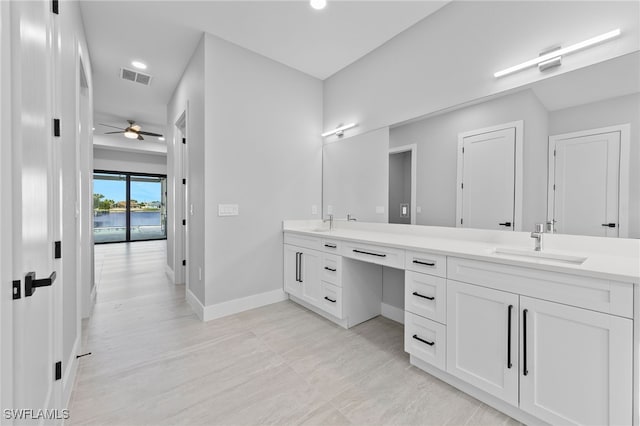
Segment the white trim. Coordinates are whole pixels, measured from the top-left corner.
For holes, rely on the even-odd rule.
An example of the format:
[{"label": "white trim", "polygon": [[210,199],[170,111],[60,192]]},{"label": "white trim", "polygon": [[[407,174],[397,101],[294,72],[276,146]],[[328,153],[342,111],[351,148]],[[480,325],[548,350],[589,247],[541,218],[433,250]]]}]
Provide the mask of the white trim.
[{"label": "white trim", "polygon": [[282,301],[287,300],[287,294],[281,289],[271,291],[262,293],[228,301],[212,305],[204,306],[202,320],[207,321],[231,315]]},{"label": "white trim", "polygon": [[62,365],[66,365],[62,380],[62,408],[68,408],[70,403],[72,392],[74,388],[78,367],[78,361],[76,357],[78,353],[81,337],[82,336],[78,335],[73,345],[68,361]]},{"label": "white trim", "polygon": [[165,273],[171,283],[176,284],[175,279],[175,277],[173,269],[167,264],[165,264]]},{"label": "white trim", "polygon": [[629,194],[630,172],[630,123],[623,124],[568,133],[549,136],[548,149],[548,173],[547,196],[547,221],[553,220],[554,205],[555,199],[552,188],[555,181],[555,163],[554,152],[557,146],[557,142],[561,140],[576,138],[600,134],[620,132],[620,140],[619,185],[618,212],[618,237],[623,238],[628,238],[629,226]]},{"label": "white trim", "polygon": [[199,300],[191,291],[190,289],[186,288],[185,294],[186,300],[194,312],[198,317],[202,321],[204,321],[204,312],[205,308],[203,304]]},{"label": "white trim", "polygon": [[417,200],[417,144],[410,144],[392,148],[389,149],[389,155],[405,152],[411,152],[411,220],[410,224],[414,225],[416,224],[417,204],[416,206]]},{"label": "white trim", "polygon": [[404,324],[404,309],[393,306],[385,303],[381,303],[381,315],[386,318],[390,319],[401,324]]},{"label": "white trim", "polygon": [[511,122],[474,130],[460,133],[458,135],[457,162],[456,202],[456,227],[463,227],[461,223],[462,215],[462,190],[461,186],[463,179],[463,158],[462,149],[465,138],[486,133],[513,128],[515,128],[515,169],[514,174],[515,178],[514,189],[514,221],[512,231],[522,231],[523,189],[523,156],[524,120],[519,120]]}]

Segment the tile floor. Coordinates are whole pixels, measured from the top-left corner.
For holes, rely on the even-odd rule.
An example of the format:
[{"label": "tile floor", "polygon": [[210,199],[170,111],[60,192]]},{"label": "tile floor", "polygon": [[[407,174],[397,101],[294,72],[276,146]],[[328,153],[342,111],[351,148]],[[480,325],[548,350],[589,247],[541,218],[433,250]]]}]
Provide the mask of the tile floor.
[{"label": "tile floor", "polygon": [[403,326],[380,316],[347,331],[292,302],[286,301],[205,323],[199,321],[185,301],[183,286],[173,286],[165,276],[166,240],[96,246],[96,278],[98,298],[93,317],[82,325],[84,349],[93,355],[82,358],[70,408],[69,424],[148,425],[182,424],[205,425],[309,424],[314,425],[495,425],[519,423],[410,365],[403,349]]}]

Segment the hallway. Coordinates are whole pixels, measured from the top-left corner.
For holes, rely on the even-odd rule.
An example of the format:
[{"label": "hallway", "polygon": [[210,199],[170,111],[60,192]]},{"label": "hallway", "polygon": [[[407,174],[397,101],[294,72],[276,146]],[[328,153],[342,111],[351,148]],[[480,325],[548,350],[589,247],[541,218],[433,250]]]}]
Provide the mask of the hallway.
[{"label": "hallway", "polygon": [[107,424],[111,425],[156,424],[430,424],[477,425],[516,424],[513,420],[409,365],[403,346],[403,326],[380,316],[349,330],[344,330],[299,306],[287,301],[205,323],[200,322],[184,300],[184,286],[173,286],[164,274],[165,240],[96,246],[96,278],[98,298],[93,317],[83,324],[83,351],[93,353],[82,358],[70,408],[69,424]]}]

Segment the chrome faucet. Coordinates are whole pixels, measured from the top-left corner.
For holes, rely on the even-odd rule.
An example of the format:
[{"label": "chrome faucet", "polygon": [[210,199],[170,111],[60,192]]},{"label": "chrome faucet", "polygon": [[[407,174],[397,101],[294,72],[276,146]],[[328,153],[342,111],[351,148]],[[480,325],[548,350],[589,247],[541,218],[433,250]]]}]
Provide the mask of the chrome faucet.
[{"label": "chrome faucet", "polygon": [[558,222],[554,219],[551,220],[546,222],[546,228],[545,232],[548,233],[554,234],[555,232],[555,223]]},{"label": "chrome faucet", "polygon": [[347,214],[347,221],[356,221],[357,219],[350,214]]},{"label": "chrome faucet", "polygon": [[545,226],[545,224],[539,223],[535,224],[535,228],[534,232],[531,232],[531,238],[535,238],[535,251],[540,251],[542,250],[543,240],[542,242]]},{"label": "chrome faucet", "polygon": [[328,219],[323,219],[323,223],[328,221],[329,223],[329,229],[330,231],[333,230],[333,214],[329,214],[328,217]]}]

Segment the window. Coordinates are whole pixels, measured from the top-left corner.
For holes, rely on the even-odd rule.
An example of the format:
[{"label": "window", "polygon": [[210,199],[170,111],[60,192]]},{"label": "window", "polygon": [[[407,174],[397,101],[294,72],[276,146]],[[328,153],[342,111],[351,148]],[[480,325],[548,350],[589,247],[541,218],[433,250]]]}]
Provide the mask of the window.
[{"label": "window", "polygon": [[93,202],[94,214],[94,243],[121,242],[166,239],[166,176],[136,173],[101,171],[95,171],[93,180],[94,186]]}]

